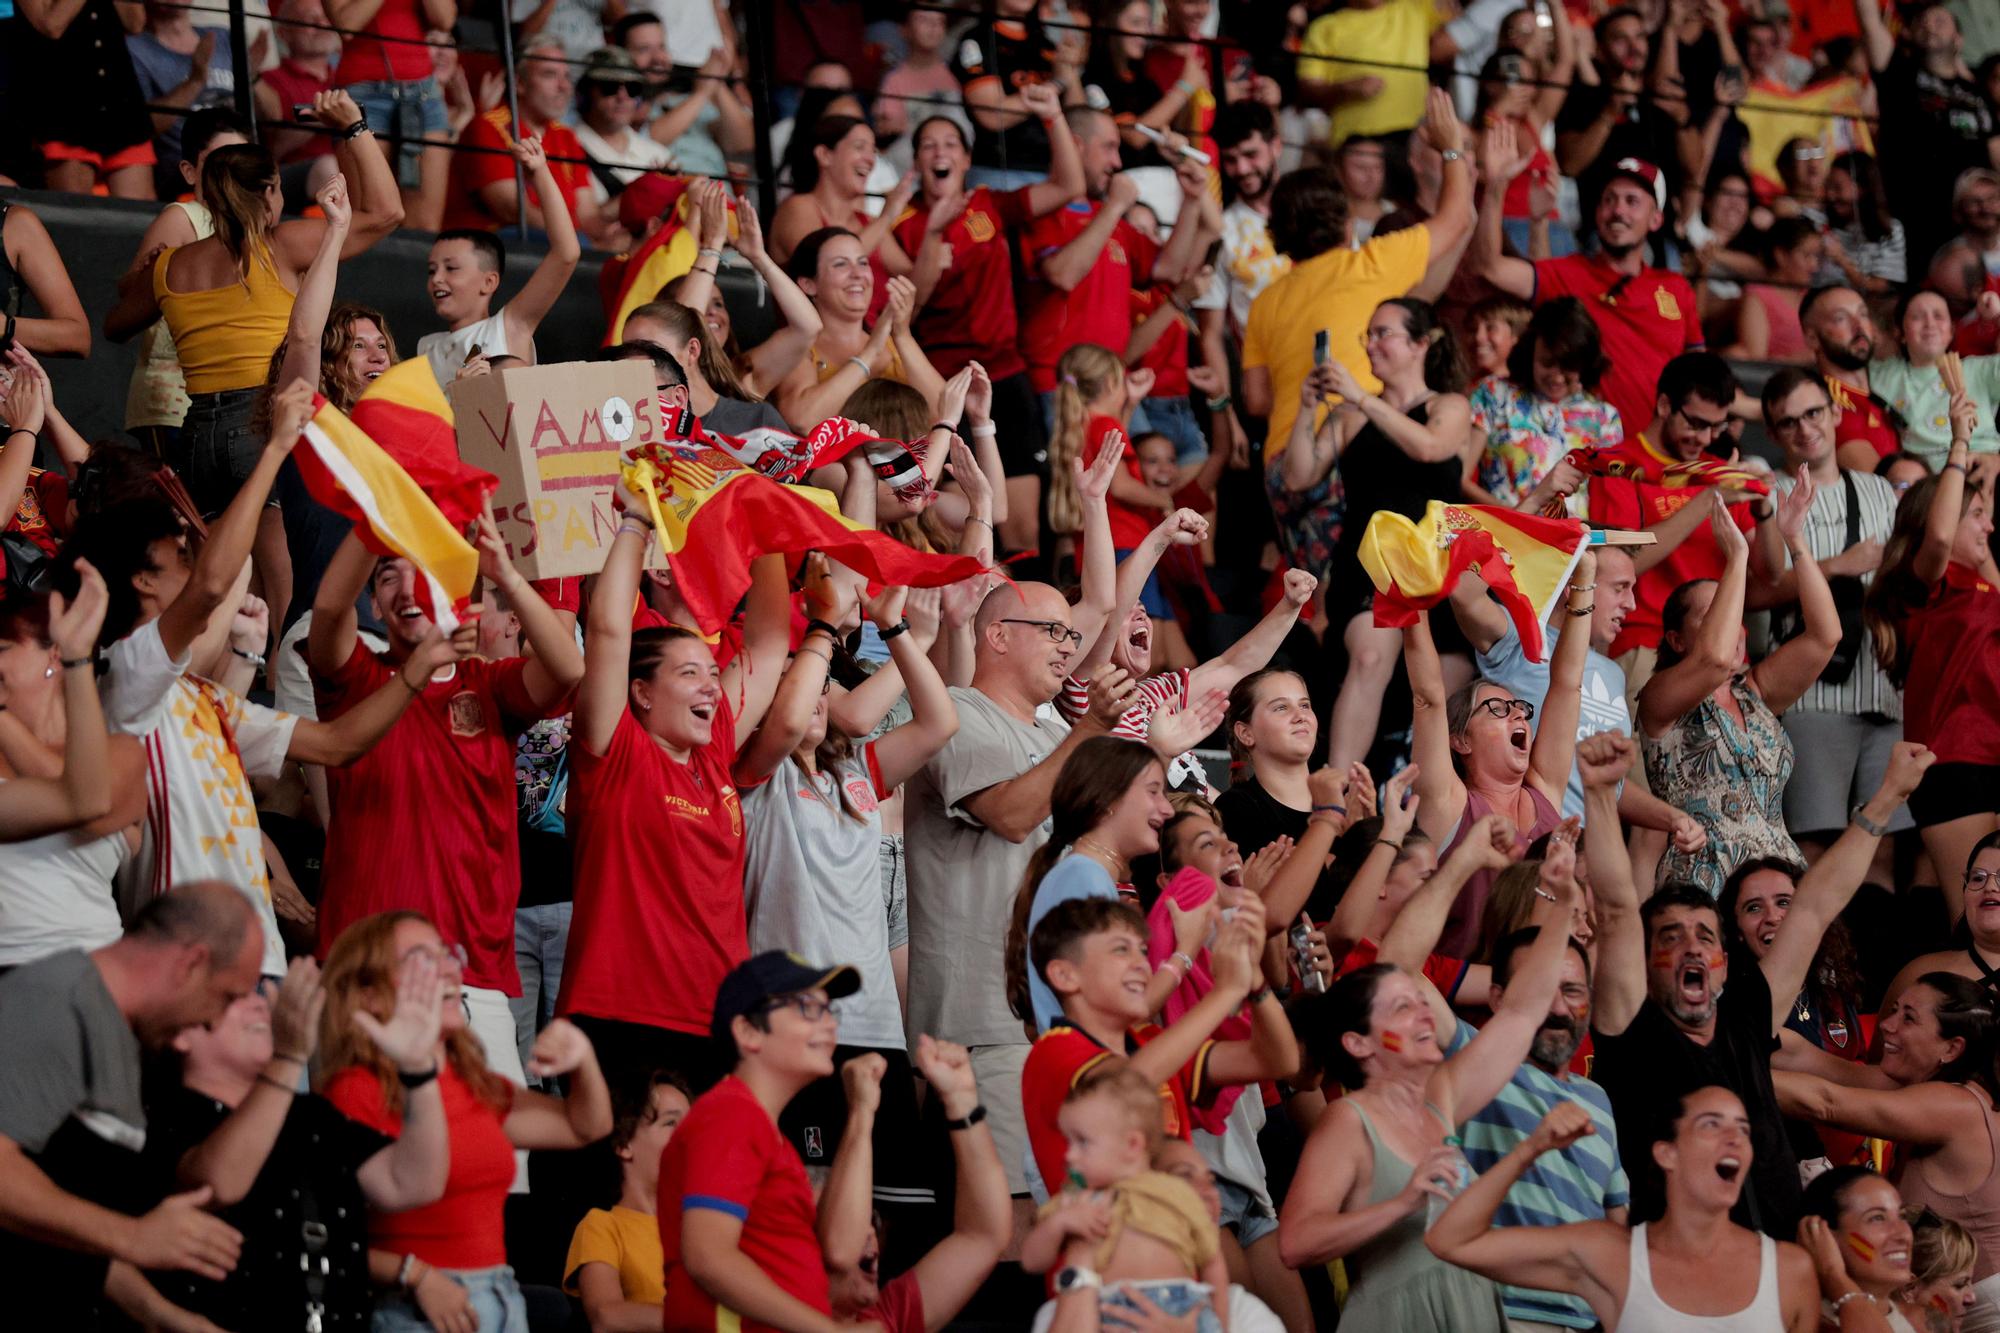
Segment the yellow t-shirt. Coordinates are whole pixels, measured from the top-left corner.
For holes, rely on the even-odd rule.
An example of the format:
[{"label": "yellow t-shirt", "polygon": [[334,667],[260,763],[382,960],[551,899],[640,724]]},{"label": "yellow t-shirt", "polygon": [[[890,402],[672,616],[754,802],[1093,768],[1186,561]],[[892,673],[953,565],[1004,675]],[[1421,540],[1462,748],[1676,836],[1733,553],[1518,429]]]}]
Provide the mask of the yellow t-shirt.
[{"label": "yellow t-shirt", "polygon": [[564,1268],[563,1290],[573,1295],[580,1295],[577,1272],[585,1264],[594,1262],[608,1264],[618,1272],[624,1300],[650,1304],[664,1301],[664,1257],[656,1217],[620,1205],[608,1210],[594,1209],[587,1213],[575,1229]]},{"label": "yellow t-shirt", "polygon": [[1378,391],[1381,385],[1371,371],[1361,340],[1374,309],[1384,300],[1403,295],[1421,280],[1430,258],[1429,229],[1416,225],[1367,242],[1360,250],[1334,249],[1298,265],[1267,288],[1251,304],[1242,351],[1242,368],[1267,367],[1273,396],[1264,455],[1267,464],[1283,451],[1299,407],[1300,388],[1313,367],[1314,334],[1320,329],[1328,330],[1330,354],[1349,368],[1367,391]]},{"label": "yellow t-shirt", "polygon": [[1307,30],[1298,59],[1297,74],[1300,79],[1333,84],[1367,76],[1380,77],[1383,86],[1374,98],[1340,104],[1331,110],[1330,145],[1337,146],[1355,134],[1377,135],[1409,130],[1422,119],[1427,95],[1430,33],[1441,23],[1430,0],[1387,0],[1376,9],[1343,8],[1315,19]]}]

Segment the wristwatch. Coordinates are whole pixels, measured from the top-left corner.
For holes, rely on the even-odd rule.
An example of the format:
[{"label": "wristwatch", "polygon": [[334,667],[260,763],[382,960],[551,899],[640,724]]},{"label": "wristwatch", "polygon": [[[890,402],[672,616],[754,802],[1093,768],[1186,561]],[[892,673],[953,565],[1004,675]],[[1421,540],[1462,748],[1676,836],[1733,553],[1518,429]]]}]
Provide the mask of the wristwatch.
[{"label": "wristwatch", "polygon": [[977,1104],[964,1118],[954,1119],[946,1119],[945,1123],[948,1130],[955,1131],[968,1130],[984,1121],[987,1117],[987,1110],[983,1104]]},{"label": "wristwatch", "polygon": [[1850,823],[1877,838],[1887,836],[1889,832],[1887,825],[1876,821],[1867,816],[1864,804],[1856,804],[1850,812]]},{"label": "wristwatch", "polygon": [[1055,1280],[1055,1291],[1058,1296],[1075,1291],[1086,1289],[1102,1289],[1102,1279],[1096,1271],[1084,1267],[1071,1265],[1062,1269],[1057,1274]]}]

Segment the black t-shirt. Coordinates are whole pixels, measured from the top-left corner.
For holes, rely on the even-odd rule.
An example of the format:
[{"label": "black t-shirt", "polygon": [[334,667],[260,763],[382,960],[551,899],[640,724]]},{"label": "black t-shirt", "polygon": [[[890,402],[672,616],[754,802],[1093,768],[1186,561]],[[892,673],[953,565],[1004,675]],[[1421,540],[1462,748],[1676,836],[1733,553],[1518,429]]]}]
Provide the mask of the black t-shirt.
[{"label": "black t-shirt", "polygon": [[1934,249],[1954,232],[1947,203],[1959,174],[1970,167],[1990,167],[1986,142],[1996,134],[1995,112],[1974,82],[1954,77],[1940,77],[1927,70],[1921,61],[1900,50],[1876,79],[1881,117],[1879,161],[1892,200],[1922,201],[1895,209],[1909,233],[1909,264],[1913,279],[1927,271]]},{"label": "black t-shirt", "polygon": [[[968,92],[975,83],[998,78],[1005,94],[1016,95],[1024,86],[1051,80],[1057,44],[1034,14],[1021,19],[982,19],[967,30],[951,63],[951,72]],[[1003,131],[995,132],[977,124],[971,159],[975,166],[1046,172],[1051,162],[1048,135],[1038,119],[1031,115]]]},{"label": "black t-shirt", "polygon": [[[1252,777],[1225,789],[1215,803],[1224,825],[1224,831],[1245,859],[1280,837],[1291,837],[1295,843],[1304,837],[1311,813],[1284,804],[1261,787]],[[1304,908],[1315,922],[1323,923],[1331,918],[1340,901],[1341,887],[1328,868],[1323,870]]]},{"label": "black t-shirt", "polygon": [[[1086,86],[1102,93],[1106,109],[1122,130],[1136,123],[1158,103],[1163,91],[1155,86],[1136,62],[1123,80],[1108,60],[1100,60],[1085,69],[1083,79]],[[1137,149],[1128,141],[1120,146],[1122,168],[1128,170],[1139,167],[1170,165],[1150,141]]]},{"label": "black t-shirt", "polygon": [[[1577,176],[1584,232],[1593,231],[1596,203],[1617,162],[1631,156],[1652,164],[1665,174],[1669,204],[1677,197],[1683,174],[1678,152],[1678,125],[1644,93],[1610,131],[1600,152]],[[1608,84],[1593,85],[1573,84],[1555,122],[1558,134],[1578,133],[1591,129],[1613,94]]]},{"label": "black t-shirt", "polygon": [[[317,1254],[327,1262],[319,1298],[324,1329],[362,1331],[370,1327],[373,1296],[367,1272],[367,1203],[356,1176],[363,1163],[394,1141],[346,1117],[320,1096],[296,1095],[270,1153],[246,1197],[218,1214],[242,1232],[244,1244],[236,1270],[220,1283],[181,1271],[148,1275],[166,1298],[230,1330],[304,1328],[309,1293],[302,1261],[306,1257],[305,1226],[314,1220],[327,1230]],[[176,1193],[175,1174],[181,1156],[211,1135],[230,1116],[230,1108],[204,1094],[176,1086],[151,1111],[147,1159],[159,1194]]]},{"label": "black t-shirt", "polygon": [[1632,1191],[1632,1221],[1656,1220],[1664,1212],[1664,1179],[1653,1160],[1649,1144],[1661,1137],[1678,1098],[1703,1086],[1724,1085],[1742,1099],[1751,1120],[1753,1164],[1732,1217],[1741,1224],[1780,1239],[1794,1238],[1802,1199],[1796,1159],[1779,1114],[1771,1080],[1770,1057],[1778,1044],[1772,1030],[1770,988],[1754,957],[1740,947],[1730,949],[1728,979],[1719,1000],[1713,1038],[1706,1046],[1691,1040],[1649,997],[1623,1034],[1611,1035],[1592,1030],[1596,1056],[1591,1073],[1610,1098]]}]

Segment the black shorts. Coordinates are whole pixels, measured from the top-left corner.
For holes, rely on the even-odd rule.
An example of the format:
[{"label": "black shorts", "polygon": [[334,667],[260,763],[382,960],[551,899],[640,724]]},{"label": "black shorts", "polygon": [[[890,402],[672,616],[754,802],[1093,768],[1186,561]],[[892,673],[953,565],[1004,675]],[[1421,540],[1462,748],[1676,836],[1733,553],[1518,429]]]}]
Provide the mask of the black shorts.
[{"label": "black shorts", "polygon": [[1932,827],[1966,817],[2000,811],[2000,765],[1939,762],[1929,769],[1906,804],[1918,828]]},{"label": "black shorts", "polygon": [[922,1150],[928,1136],[919,1121],[914,1069],[906,1052],[841,1045],[835,1049],[835,1074],[807,1086],[792,1099],[779,1119],[779,1128],[809,1168],[831,1166],[847,1122],[847,1101],[839,1070],[851,1059],[871,1053],[881,1055],[887,1063],[872,1138],[874,1164],[873,1199],[886,1228],[885,1251],[891,1260],[884,1271],[898,1271],[925,1251],[940,1229],[931,1154]]},{"label": "black shorts", "polygon": [[1012,478],[1024,476],[1047,477],[1047,438],[1041,401],[1027,374],[1023,372],[993,382],[992,418],[997,432],[996,443],[1005,476]]}]

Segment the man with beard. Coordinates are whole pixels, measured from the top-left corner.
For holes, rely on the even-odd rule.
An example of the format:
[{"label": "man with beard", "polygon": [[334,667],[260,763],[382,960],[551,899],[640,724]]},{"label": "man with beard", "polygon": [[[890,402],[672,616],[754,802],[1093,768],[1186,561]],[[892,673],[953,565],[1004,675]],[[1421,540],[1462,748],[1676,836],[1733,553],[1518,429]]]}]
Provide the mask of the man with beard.
[{"label": "man with beard", "polygon": [[1277,157],[1281,145],[1276,119],[1270,108],[1252,100],[1232,104],[1219,112],[1213,133],[1220,153],[1219,168],[1234,197],[1222,213],[1222,234],[1211,297],[1225,300],[1231,334],[1241,340],[1252,302],[1269,284],[1290,270],[1292,260],[1277,253],[1270,235],[1271,194],[1277,179]]},{"label": "man with beard", "polygon": [[[1929,285],[1944,294],[1955,316],[1963,317],[1984,292],[2000,292],[2000,172],[1977,166],[1962,173],[1954,185],[1952,197],[1953,214],[1962,231],[1942,247],[1931,262]],[[1957,348],[1968,355],[1974,350],[1961,339]]]},{"label": "man with beard", "polygon": [[1809,353],[1813,356],[1815,369],[1824,378],[1834,412],[1834,439],[1838,466],[1858,472],[1872,472],[1880,459],[1901,450],[1901,436],[1886,404],[1870,390],[1869,367],[1876,345],[1876,333],[1865,298],[1851,286],[1836,285],[1816,288],[1802,298],[1799,314]]},{"label": "man with beard", "polygon": [[1687,102],[1677,91],[1680,45],[1677,40],[1664,41],[1655,64],[1646,20],[1636,8],[1621,5],[1598,18],[1594,30],[1598,79],[1594,84],[1576,81],[1557,116],[1556,159],[1562,173],[1578,180],[1579,204],[1585,218],[1597,215],[1601,193],[1620,172],[1623,159],[1662,164],[1677,177],[1666,184],[1677,193],[1680,157],[1677,146],[1678,135],[1688,116]]},{"label": "man with beard", "polygon": [[[1734,1092],[1751,1112],[1754,1159],[1733,1214],[1740,1223],[1778,1238],[1795,1233],[1801,1193],[1796,1159],[1783,1127],[1771,1081],[1771,1057],[1778,1035],[1827,928],[1849,902],[1873,859],[1878,840],[1934,758],[1920,745],[1898,742],[1880,788],[1853,812],[1848,827],[1801,879],[1786,916],[1761,960],[1741,947],[1725,951],[1717,907],[1706,891],[1669,882],[1640,905],[1617,816],[1616,785],[1631,763],[1632,741],[1602,734],[1578,745],[1586,787],[1586,853],[1600,918],[1591,1028],[1597,1057],[1593,1070],[1610,1096],[1621,1141],[1647,1144],[1662,1136],[1658,1117],[1695,1089],[1718,1083]],[[1642,1219],[1658,1218],[1666,1191],[1657,1163],[1639,1160],[1632,1179],[1632,1214]]]},{"label": "man with beard", "polygon": [[[1534,1037],[1527,1059],[1492,1100],[1463,1126],[1464,1154],[1475,1171],[1483,1174],[1534,1133],[1536,1126],[1559,1105],[1572,1102],[1586,1112],[1595,1131],[1537,1159],[1509,1190],[1494,1219],[1499,1226],[1550,1226],[1600,1220],[1622,1225],[1628,1220],[1629,1183],[1621,1162],[1612,1106],[1602,1086],[1568,1069],[1589,1019],[1591,972],[1587,951],[1573,938],[1569,941],[1547,1018]],[[1587,1329],[1596,1321],[1585,1302],[1577,1296],[1505,1286],[1501,1292],[1509,1320]],[[1522,952],[1539,933],[1532,928],[1509,933],[1494,947],[1490,1007],[1497,1010]],[[1472,1029],[1461,1022],[1462,1035],[1469,1041]]]},{"label": "man with beard", "polygon": [[1645,245],[1665,221],[1668,183],[1654,162],[1633,157],[1619,158],[1602,183],[1595,207],[1596,251],[1533,262],[1504,254],[1501,243],[1507,186],[1526,168],[1529,156],[1507,125],[1486,133],[1480,156],[1485,175],[1479,215],[1465,265],[1502,291],[1537,305],[1565,296],[1583,299],[1599,326],[1607,367],[1599,391],[1628,425],[1650,420],[1663,369],[1675,356],[1704,346],[1694,289],[1682,276],[1645,263]]}]

